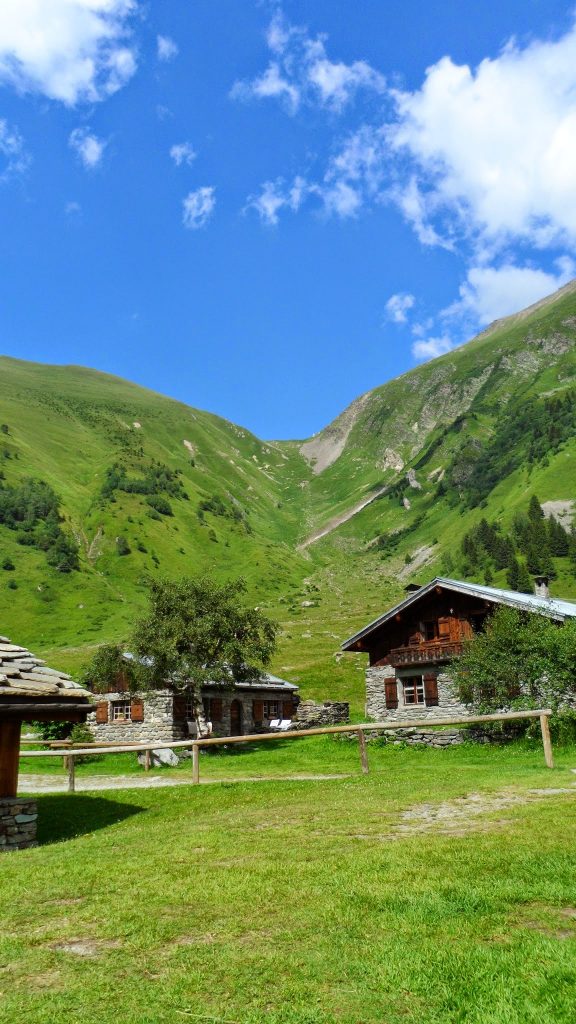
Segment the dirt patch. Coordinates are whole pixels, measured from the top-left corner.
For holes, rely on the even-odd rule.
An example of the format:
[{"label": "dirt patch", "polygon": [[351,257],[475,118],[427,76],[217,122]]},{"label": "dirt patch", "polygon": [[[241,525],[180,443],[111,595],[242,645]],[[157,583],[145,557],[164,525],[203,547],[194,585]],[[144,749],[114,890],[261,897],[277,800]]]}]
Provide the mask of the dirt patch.
[{"label": "dirt patch", "polygon": [[575,504],[573,500],[554,500],[545,502],[541,505],[546,518],[553,516],[557,519],[564,528],[570,529],[573,521]]},{"label": "dirt patch", "polygon": [[412,575],[417,570],[423,566],[431,557],[433,553],[433,546],[422,546],[416,550],[411,560],[407,565],[403,566],[397,574],[398,579],[403,580]]},{"label": "dirt patch", "polygon": [[60,952],[82,957],[93,957],[97,956],[106,949],[115,949],[121,947],[121,942],[117,940],[68,939],[70,940],[49,943],[49,947],[56,952]]},{"label": "dirt patch", "polygon": [[336,461],[342,454],[349,436],[363,408],[370,396],[370,391],[357,399],[331,424],[318,434],[301,445],[299,451],[310,465],[314,474],[317,475],[321,473]]}]

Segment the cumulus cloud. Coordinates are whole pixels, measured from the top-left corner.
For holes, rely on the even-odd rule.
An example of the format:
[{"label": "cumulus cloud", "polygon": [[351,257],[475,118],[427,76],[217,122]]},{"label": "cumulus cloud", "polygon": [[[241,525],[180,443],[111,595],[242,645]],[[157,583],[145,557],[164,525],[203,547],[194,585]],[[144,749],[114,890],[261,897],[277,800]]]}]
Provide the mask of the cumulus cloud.
[{"label": "cumulus cloud", "polygon": [[282,178],[264,183],[259,193],[248,198],[245,209],[254,209],[259,215],[262,222],[270,226],[277,225],[279,218],[279,212],[283,209],[295,212],[300,208],[310,188],[304,178],[296,176],[291,185],[287,185]]},{"label": "cumulus cloud", "polygon": [[186,165],[190,166],[196,158],[197,154],[189,142],[184,142],[182,143],[173,145],[170,150],[170,156],[178,168],[179,166]]},{"label": "cumulus cloud", "polygon": [[69,140],[69,144],[76,154],[78,158],[85,168],[89,170],[95,169],[101,162],[107,143],[108,142],[99,138],[87,127],[85,128],[77,128],[70,135]]},{"label": "cumulus cloud", "polygon": [[21,92],[36,92],[69,105],[84,101],[93,102],[105,99],[126,84],[137,68],[136,51],[130,35],[130,19],[137,9],[137,0],[3,0],[0,21],[0,82],[11,85]]},{"label": "cumulus cloud", "polygon": [[412,160],[423,206],[413,219],[416,227],[427,215],[439,217],[442,213],[461,234],[475,233],[497,247],[513,239],[526,239],[536,247],[576,240],[576,26],[556,41],[535,41],[523,48],[511,41],[496,58],[483,60],[476,69],[456,64],[447,56],[428,69],[422,88],[414,92],[394,92],[398,121],[388,129],[388,140],[395,151]]},{"label": "cumulus cloud", "polygon": [[459,288],[460,299],[444,311],[444,316],[470,317],[475,322],[482,326],[523,309],[550,294],[572,279],[576,274],[576,265],[570,257],[564,257],[556,261],[557,272],[547,272],[540,269],[508,263],[497,266],[476,266],[469,269],[466,280]]},{"label": "cumulus cloud", "polygon": [[408,312],[415,306],[415,296],[409,293],[396,293],[389,298],[386,304],[386,317],[393,322],[400,324],[406,323],[408,318]]},{"label": "cumulus cloud", "polygon": [[175,59],[179,52],[178,46],[172,38],[161,35],[157,35],[157,57],[162,62],[169,62]]},{"label": "cumulus cloud", "polygon": [[347,64],[343,62],[330,60],[327,54],[324,36],[311,36],[305,27],[290,25],[279,10],[272,19],[267,32],[267,43],[272,55],[270,62],[262,74],[249,81],[239,81],[233,86],[232,95],[237,98],[250,99],[276,98],[283,101],[292,114],[304,103],[316,104],[339,111],[350,102],[360,89],[383,93],[386,87],[384,77],[366,62],[361,60]]},{"label": "cumulus cloud", "polygon": [[9,125],[5,119],[0,119],[0,181],[6,181],[10,178],[26,171],[30,165],[31,159],[25,148],[24,141],[18,129]]},{"label": "cumulus cloud", "polygon": [[215,187],[202,187],[189,193],[183,201],[183,222],[185,227],[191,230],[196,230],[205,226],[213,213],[216,204],[215,191]]},{"label": "cumulus cloud", "polygon": [[417,360],[424,361],[435,358],[448,352],[454,347],[454,343],[450,337],[446,335],[421,338],[414,341],[412,345],[412,353]]}]

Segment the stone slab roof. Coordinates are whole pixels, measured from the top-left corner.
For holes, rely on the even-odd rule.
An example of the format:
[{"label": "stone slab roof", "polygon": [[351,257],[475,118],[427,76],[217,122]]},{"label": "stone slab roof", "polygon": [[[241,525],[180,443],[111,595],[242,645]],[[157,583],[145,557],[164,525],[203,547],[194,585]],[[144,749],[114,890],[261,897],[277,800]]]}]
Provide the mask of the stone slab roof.
[{"label": "stone slab roof", "polygon": [[8,638],[0,636],[0,705],[8,698],[14,697],[75,699],[91,697],[90,693],[64,673],[46,666],[44,661],[38,658],[25,648],[11,643]]}]

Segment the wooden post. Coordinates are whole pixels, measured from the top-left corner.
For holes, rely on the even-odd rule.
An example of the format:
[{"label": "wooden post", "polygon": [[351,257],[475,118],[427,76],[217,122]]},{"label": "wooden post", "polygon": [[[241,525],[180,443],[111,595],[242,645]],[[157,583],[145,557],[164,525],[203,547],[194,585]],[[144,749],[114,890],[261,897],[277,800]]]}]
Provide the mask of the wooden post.
[{"label": "wooden post", "polygon": [[151,749],[146,749],[144,756],[144,770],[147,772],[151,769]]},{"label": "wooden post", "polygon": [[200,779],[199,762],[199,748],[197,743],[194,743],[192,747],[192,757],[193,763],[192,784],[199,784]]},{"label": "wooden post", "polygon": [[21,731],[21,721],[17,719],[5,719],[0,721],[0,797],[17,797],[18,774]]},{"label": "wooden post", "polygon": [[548,768],[553,768],[554,764],[552,748],[549,725],[549,716],[543,713],[540,717],[540,722],[543,746],[544,750],[545,762]]},{"label": "wooden post", "polygon": [[68,792],[73,793],[75,792],[75,757],[71,752],[68,756]]},{"label": "wooden post", "polygon": [[357,733],[358,738],[362,771],[365,775],[369,773],[369,767],[365,735],[363,730],[358,730]]}]

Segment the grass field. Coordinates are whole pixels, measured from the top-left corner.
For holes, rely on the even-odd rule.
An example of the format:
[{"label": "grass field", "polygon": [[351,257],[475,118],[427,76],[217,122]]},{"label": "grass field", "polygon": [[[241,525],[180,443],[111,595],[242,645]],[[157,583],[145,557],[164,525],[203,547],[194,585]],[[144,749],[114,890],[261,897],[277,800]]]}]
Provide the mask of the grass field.
[{"label": "grass field", "polygon": [[[121,1024],[187,1021],[244,1024],[376,1024],[396,1022],[490,1024],[572,1022],[576,1014],[576,856],[574,850],[576,748],[558,748],[556,770],[545,770],[538,746],[482,747],[469,745],[444,751],[371,745],[372,774],[329,781],[234,783],[202,787],[40,797],[40,848],[2,858],[0,962],[0,1021],[27,1024]],[[356,744],[324,738],[232,755],[204,757],[203,771],[229,777],[284,770],[304,761],[311,772],[358,771]]]}]

